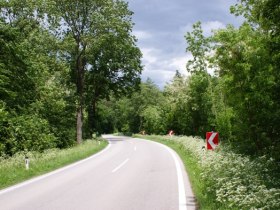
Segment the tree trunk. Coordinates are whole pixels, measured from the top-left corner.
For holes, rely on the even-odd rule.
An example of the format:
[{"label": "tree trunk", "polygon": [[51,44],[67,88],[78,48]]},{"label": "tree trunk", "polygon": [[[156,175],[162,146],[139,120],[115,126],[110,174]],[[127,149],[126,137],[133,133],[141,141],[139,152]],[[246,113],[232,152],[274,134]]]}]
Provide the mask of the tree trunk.
[{"label": "tree trunk", "polygon": [[85,61],[84,54],[85,46],[81,52],[79,49],[79,41],[77,41],[77,53],[78,55],[76,61],[76,70],[77,76],[76,83],[78,99],[77,112],[76,118],[77,122],[76,126],[77,142],[79,145],[82,141],[82,136],[83,118],[83,114],[84,94],[84,71]]},{"label": "tree trunk", "polygon": [[96,110],[95,105],[96,105],[94,100],[93,100],[91,105],[88,108],[88,123],[90,137],[96,130],[97,132],[96,123]]},{"label": "tree trunk", "polygon": [[76,126],[77,142],[79,145],[82,141],[82,130],[83,122],[82,117],[83,119],[83,114],[82,114],[83,112],[82,107],[80,104],[79,107],[77,109],[77,113],[76,118],[77,122]]},{"label": "tree trunk", "polygon": [[95,98],[92,102],[92,110],[93,116],[92,114],[93,120],[92,118],[93,125],[92,130],[97,132],[98,130],[97,131],[96,117],[96,103]]}]

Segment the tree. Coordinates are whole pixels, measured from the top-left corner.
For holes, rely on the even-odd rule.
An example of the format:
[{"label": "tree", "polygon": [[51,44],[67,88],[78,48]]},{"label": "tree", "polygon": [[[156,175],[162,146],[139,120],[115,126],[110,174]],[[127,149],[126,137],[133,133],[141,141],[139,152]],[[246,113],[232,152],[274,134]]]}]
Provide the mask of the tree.
[{"label": "tree", "polygon": [[27,54],[24,48],[24,42],[25,36],[22,32],[20,27],[15,29],[8,24],[5,24],[0,18],[0,41],[1,45],[0,52],[1,52],[0,57],[0,82],[0,95],[2,100],[4,100],[8,107],[18,109],[23,106],[27,105],[34,101],[35,89],[35,84],[29,75],[34,75],[31,68],[28,65]]},{"label": "tree", "polygon": [[[111,59],[107,52],[103,52],[109,48],[103,50],[104,43],[113,38],[132,40],[127,46],[133,46],[135,39],[128,35],[132,27],[131,17],[132,13],[127,9],[127,4],[122,1],[105,0],[84,0],[80,1],[64,0],[60,1],[57,0],[53,1],[44,1],[49,5],[48,10],[49,19],[52,27],[56,28],[57,36],[65,41],[66,50],[64,54],[71,65],[73,80],[76,86],[77,100],[77,110],[76,115],[77,123],[77,141],[79,144],[82,140],[83,113],[85,102],[85,93],[86,89],[85,76],[88,70],[94,72],[93,76],[89,76],[89,80],[93,88],[88,89],[96,91],[90,98],[96,99],[92,96],[99,95],[99,88],[101,83],[97,84],[96,79],[97,78],[107,82],[106,88],[113,90],[118,89],[111,84],[121,84],[116,87],[124,84],[128,87],[135,77],[138,78],[141,71],[140,65],[133,65],[134,69],[131,71],[131,66],[126,68],[128,62],[124,57],[118,58],[119,62],[121,58],[121,65],[110,66],[106,66]],[[102,68],[95,68],[96,64],[102,66]],[[114,58],[112,62],[118,63]],[[140,56],[139,53],[134,56]],[[100,58],[100,55],[105,56]],[[106,69],[104,71],[104,64]],[[135,62],[138,62],[136,58]],[[108,82],[108,80],[113,82]]]},{"label": "tree", "polygon": [[[97,47],[93,45],[90,50],[91,54],[88,60],[91,67],[89,69],[86,73],[86,96],[88,115],[89,132],[93,132],[97,123],[96,112],[98,102],[103,99],[107,99],[111,96],[120,97],[123,95],[130,94],[137,88],[140,83],[140,74],[142,70],[141,61],[141,57],[142,55],[139,49],[136,45],[136,38],[129,33],[132,31],[132,23],[129,17],[131,13],[127,8],[126,4],[118,6],[118,10],[111,15],[114,17],[114,24],[110,25],[110,31],[106,28],[101,30],[102,38]],[[122,18],[127,16],[127,20]],[[126,25],[123,21],[127,21]]]},{"label": "tree", "polygon": [[164,91],[163,93],[165,97],[166,101],[165,105],[163,107],[165,113],[166,121],[166,126],[168,130],[172,130],[177,134],[187,134],[191,135],[190,120],[190,116],[187,110],[187,106],[189,98],[188,93],[188,85],[189,79],[181,75],[179,71],[176,71],[176,72],[171,82],[164,87]]},{"label": "tree", "polygon": [[215,114],[215,108],[212,103],[213,94],[212,85],[212,79],[208,72],[210,68],[210,63],[209,54],[212,50],[210,43],[211,40],[203,35],[203,31],[200,24],[202,23],[198,22],[193,25],[193,32],[188,32],[185,37],[188,45],[186,50],[192,53],[193,59],[189,60],[187,64],[187,69],[191,74],[189,81],[189,90],[188,94],[189,98],[188,100],[189,108],[188,106],[191,122],[189,123],[193,126],[192,130],[193,134],[204,136],[205,131],[213,127],[212,113],[208,111],[213,109]]},{"label": "tree", "polygon": [[72,95],[71,87],[66,86],[65,77],[68,68],[61,60],[57,59],[57,52],[58,40],[41,25],[38,9],[36,6],[36,1],[1,1],[0,35],[1,50],[0,61],[0,88],[1,102],[4,106],[3,110],[9,117],[1,118],[1,142],[4,146],[2,152],[10,155],[22,150],[42,150],[54,147],[65,147],[73,144],[71,133],[72,123],[70,119],[72,118],[71,102],[66,98]]},{"label": "tree", "polygon": [[140,118],[141,116],[143,122],[142,126],[142,130],[143,130],[148,134],[163,134],[166,132],[165,127],[165,121],[163,118],[163,112],[160,108],[160,106],[147,106],[140,115]]},{"label": "tree", "polygon": [[247,21],[237,30],[230,26],[225,30],[221,30],[215,35],[217,51],[215,59],[218,63],[221,78],[225,87],[224,88],[227,103],[233,108],[234,115],[233,128],[237,133],[233,133],[235,139],[247,153],[260,154],[266,153],[279,159],[278,151],[279,147],[280,135],[275,126],[279,124],[280,104],[279,100],[280,94],[279,75],[280,59],[279,53],[280,45],[279,8],[280,2],[276,0],[241,0],[235,6],[231,7],[231,12],[237,15],[243,15]]},{"label": "tree", "polygon": [[210,39],[205,37],[203,34],[203,31],[201,27],[201,22],[198,22],[193,25],[193,31],[191,32],[187,32],[185,38],[188,44],[186,51],[187,49],[187,51],[192,53],[193,59],[192,59],[188,61],[186,66],[187,70],[191,73],[196,72],[207,72],[209,63],[207,59],[207,54],[211,51],[210,44]]},{"label": "tree", "polygon": [[216,52],[216,56],[220,69],[219,73],[221,78],[225,81],[225,91],[227,102],[233,109],[235,113],[234,124],[233,130],[235,138],[246,152],[255,153],[261,153],[264,149],[274,144],[276,136],[274,121],[278,118],[275,114],[279,109],[273,95],[276,82],[271,64],[271,58],[266,43],[266,38],[260,30],[254,30],[250,25],[245,23],[238,30],[230,26],[224,30],[220,30],[215,36],[219,44]]},{"label": "tree", "polygon": [[[96,113],[98,121],[96,124],[102,132],[103,131],[110,126],[112,132],[137,133],[144,130],[147,130],[147,132],[151,132],[161,134],[166,132],[165,128],[164,107],[166,106],[166,102],[161,91],[159,89],[149,78],[145,83],[140,83],[140,90],[135,90],[129,95],[122,95],[119,97],[113,96],[115,95],[110,96],[109,100],[103,99],[100,103]],[[150,129],[148,125],[151,122],[153,125],[153,129]],[[151,117],[148,115],[152,113]]]}]

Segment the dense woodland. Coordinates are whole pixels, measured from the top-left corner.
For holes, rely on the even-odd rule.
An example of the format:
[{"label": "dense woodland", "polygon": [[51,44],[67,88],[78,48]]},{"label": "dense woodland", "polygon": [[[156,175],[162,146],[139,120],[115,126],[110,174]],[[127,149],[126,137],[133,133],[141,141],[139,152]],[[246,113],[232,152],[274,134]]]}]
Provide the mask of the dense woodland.
[{"label": "dense woodland", "polygon": [[115,95],[119,96],[130,92],[139,85],[142,68],[140,60],[142,55],[136,44],[136,38],[131,35],[133,24],[131,18],[132,12],[128,10],[128,4],[122,1],[104,0],[84,0],[80,1],[64,0],[1,0],[0,7],[0,52],[0,154],[5,155],[12,155],[19,151],[42,150],[55,147],[64,148],[82,142],[82,138],[90,138],[94,128],[93,121],[95,117],[96,103],[102,99]]},{"label": "dense woodland", "polygon": [[[174,130],[177,135],[205,136],[205,132],[214,130],[220,133],[222,143],[243,154],[258,155],[266,155],[279,160],[280,141],[280,31],[279,0],[242,0],[230,8],[231,14],[244,16],[244,23],[238,28],[229,25],[224,29],[217,30],[209,37],[204,37],[200,22],[193,24],[193,31],[186,34],[186,50],[192,53],[193,59],[186,63],[186,70],[191,76],[183,76],[177,71],[172,80],[161,90],[150,80],[140,83],[141,65],[141,53],[136,44],[136,38],[131,34],[133,23],[131,19],[132,13],[125,2],[112,0],[86,0],[82,1],[62,0],[11,0],[1,1],[0,34],[0,153],[4,155],[12,155],[19,151],[42,150],[55,147],[64,148],[91,137],[93,133],[106,133],[119,132],[128,133],[167,134],[168,130]],[[209,69],[214,70],[216,74],[209,74]]]}]

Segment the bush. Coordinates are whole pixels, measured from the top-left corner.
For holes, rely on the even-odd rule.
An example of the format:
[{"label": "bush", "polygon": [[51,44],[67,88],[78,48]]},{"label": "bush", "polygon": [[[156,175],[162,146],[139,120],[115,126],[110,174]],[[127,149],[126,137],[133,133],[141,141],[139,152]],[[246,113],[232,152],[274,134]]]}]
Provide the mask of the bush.
[{"label": "bush", "polygon": [[47,120],[42,119],[36,115],[23,115],[19,116],[15,116],[10,118],[2,119],[1,124],[2,125],[0,141],[1,153],[4,154],[12,155],[20,151],[38,151],[42,152],[44,150],[52,148],[56,146],[56,137],[50,132],[50,128]]}]

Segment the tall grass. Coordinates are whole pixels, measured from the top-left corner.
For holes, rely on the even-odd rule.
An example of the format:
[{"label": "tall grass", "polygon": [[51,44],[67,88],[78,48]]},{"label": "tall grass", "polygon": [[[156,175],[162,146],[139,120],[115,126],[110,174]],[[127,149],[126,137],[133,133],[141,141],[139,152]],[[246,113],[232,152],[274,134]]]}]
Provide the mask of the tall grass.
[{"label": "tall grass", "polygon": [[[85,158],[96,153],[102,149],[107,145],[106,141],[97,142],[97,141],[88,140],[79,145],[66,149],[58,150],[60,149],[53,149],[47,150],[42,153],[36,152],[31,152],[23,153],[25,152],[18,153],[12,157],[9,158],[5,157],[0,157],[0,189],[4,188],[28,179],[32,177],[40,175],[58,168],[69,164],[74,162]],[[30,166],[29,170],[25,170],[25,158],[27,155],[30,161]]]},{"label": "tall grass", "polygon": [[217,150],[213,151],[207,151],[201,148],[205,145],[204,140],[198,138],[184,137],[150,136],[136,136],[158,141],[167,145],[176,150],[184,162],[190,178],[194,192],[198,201],[200,209],[266,209],[273,210],[280,209],[280,191],[279,168],[279,163],[264,156],[253,159],[248,157],[233,153],[222,146]]}]

